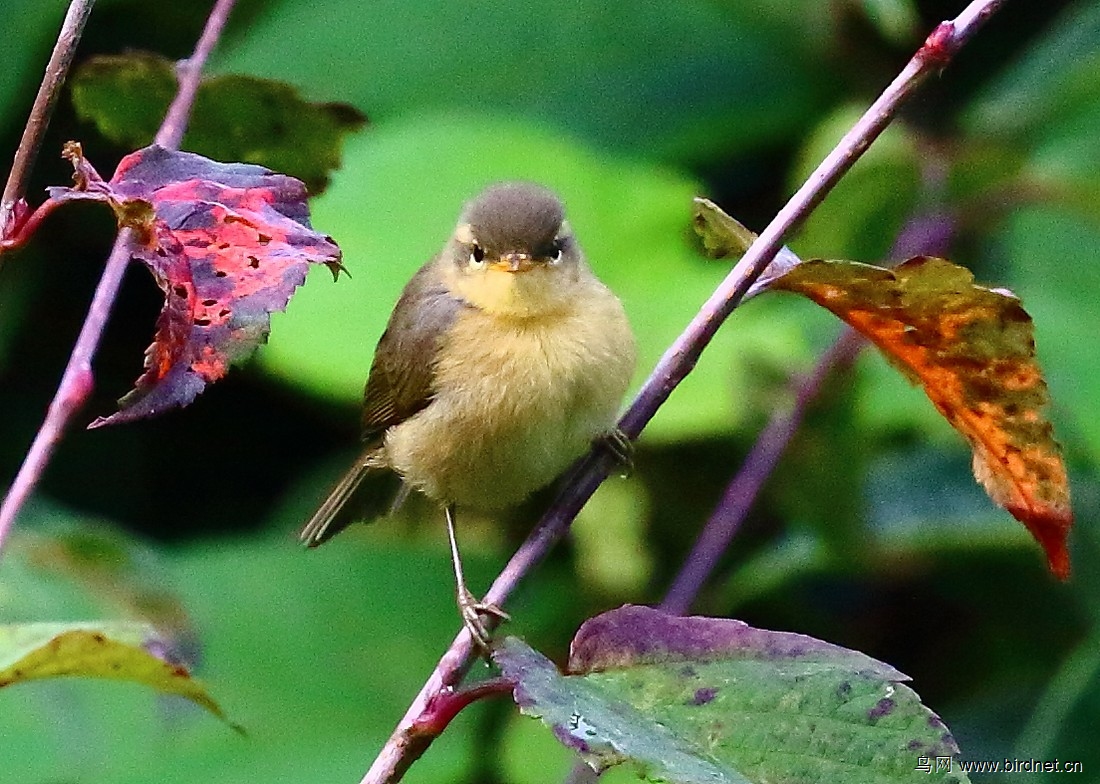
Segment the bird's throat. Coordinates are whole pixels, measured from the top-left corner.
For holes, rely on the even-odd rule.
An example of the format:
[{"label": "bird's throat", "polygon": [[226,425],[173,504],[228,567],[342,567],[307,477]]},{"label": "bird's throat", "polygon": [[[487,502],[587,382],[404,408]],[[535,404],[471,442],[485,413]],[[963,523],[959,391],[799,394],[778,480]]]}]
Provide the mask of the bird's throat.
[{"label": "bird's throat", "polygon": [[570,308],[569,281],[564,271],[542,267],[536,267],[517,272],[512,272],[499,269],[490,269],[471,275],[452,271],[448,276],[447,287],[454,294],[475,307],[490,315],[521,319],[542,317],[564,312]]}]

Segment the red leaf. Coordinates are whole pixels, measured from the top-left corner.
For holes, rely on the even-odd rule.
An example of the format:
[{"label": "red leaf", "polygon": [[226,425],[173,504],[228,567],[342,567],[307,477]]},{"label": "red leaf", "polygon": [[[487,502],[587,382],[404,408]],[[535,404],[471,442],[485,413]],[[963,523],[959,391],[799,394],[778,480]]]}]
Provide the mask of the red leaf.
[{"label": "red leaf", "polygon": [[153,343],[146,352],[145,370],[130,393],[121,399],[118,413],[92,422],[91,427],[137,419],[190,403],[207,384],[222,377],[232,363],[245,357],[267,338],[271,312],[284,310],[295,289],[305,281],[309,263],[325,263],[336,277],[342,268],[337,244],[310,228],[305,186],[300,181],[256,165],[219,163],[191,153],[169,151],[154,144],[123,158],[110,182],[103,182],[76,152],[77,189],[52,189],[51,199],[96,198],[109,202],[122,225],[136,229],[131,254],[145,263],[166,295]]}]

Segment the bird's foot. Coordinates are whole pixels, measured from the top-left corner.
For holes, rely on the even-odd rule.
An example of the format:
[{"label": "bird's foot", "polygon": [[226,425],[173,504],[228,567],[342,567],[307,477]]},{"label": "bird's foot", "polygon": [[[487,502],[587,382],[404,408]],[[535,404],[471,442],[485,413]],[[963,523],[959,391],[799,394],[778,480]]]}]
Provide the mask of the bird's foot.
[{"label": "bird's foot", "polygon": [[458,590],[457,602],[464,626],[470,633],[476,645],[486,654],[490,651],[493,631],[500,623],[510,620],[510,616],[496,605],[478,600],[469,590],[463,586]]},{"label": "bird's foot", "polygon": [[634,443],[620,429],[616,428],[600,435],[597,439],[597,443],[610,454],[613,459],[619,464],[624,477],[629,475],[633,470]]}]

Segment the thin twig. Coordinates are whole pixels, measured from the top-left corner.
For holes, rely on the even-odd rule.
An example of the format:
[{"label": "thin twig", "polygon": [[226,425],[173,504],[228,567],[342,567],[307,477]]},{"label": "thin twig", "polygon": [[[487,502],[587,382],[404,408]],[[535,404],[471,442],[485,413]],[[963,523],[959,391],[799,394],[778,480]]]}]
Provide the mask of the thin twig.
[{"label": "thin twig", "polygon": [[801,424],[806,411],[833,372],[852,363],[862,347],[862,340],[856,332],[847,328],[820,359],[813,369],[794,385],[794,404],[789,408],[774,415],[758,436],[755,443],[726,490],[718,506],[704,526],[682,568],[660,604],[660,609],[672,614],[682,615],[687,613],[703,585],[712,573],[745,519],[761,490],[771,475]]},{"label": "thin twig", "polygon": [[[802,222],[891,121],[898,109],[927,77],[943,68],[966,41],[1003,4],[1004,0],[974,0],[954,21],[942,23],[890,85],[817,168],[763,232],[659,362],[619,424],[625,434],[634,439],[683,378],[691,371],[704,348],[781,247],[784,237]],[[417,729],[417,720],[436,695],[460,681],[474,659],[470,635],[464,630],[457,635],[360,784],[397,782],[415,759],[427,749],[434,737]],[[539,562],[567,529],[575,515],[607,475],[611,459],[595,450],[579,464],[560,495],[488,591],[485,601],[502,606],[520,578]]]},{"label": "thin twig", "polygon": [[[719,504],[705,524],[683,566],[660,604],[661,610],[682,616],[689,611],[698,593],[715,569],[798,430],[809,406],[817,397],[831,375],[852,365],[867,344],[853,329],[845,327],[831,346],[824,351],[812,370],[793,384],[794,403],[789,408],[775,413],[758,436],[751,450],[727,487]],[[911,216],[900,230],[888,256],[891,260],[900,261],[919,254],[943,256],[948,253],[954,234],[954,219],[934,206]],[[937,159],[924,161],[923,172],[925,196],[938,200],[943,191],[945,174]]]},{"label": "thin twig", "polygon": [[218,0],[211,12],[191,57],[176,64],[178,90],[154,139],[154,143],[168,149],[178,149],[182,141],[198,89],[201,83],[202,72],[207,60],[217,43],[224,29],[236,0]]},{"label": "thin twig", "polygon": [[[809,407],[821,392],[827,380],[835,373],[851,366],[867,344],[853,329],[845,327],[830,347],[825,350],[811,371],[797,379],[792,386],[794,404],[788,408],[774,413],[724,492],[722,499],[703,527],[683,565],[658,608],[671,614],[684,615],[688,613],[703,585],[710,579],[721,557],[730,546],[767,481],[796,434]],[[954,221],[951,216],[934,209],[918,213],[909,219],[899,232],[889,257],[894,260],[902,260],[918,254],[946,256],[954,234]],[[933,193],[937,201],[943,190],[945,173],[937,160],[922,161],[926,195]],[[593,784],[600,776],[583,761],[577,760],[563,784]]]},{"label": "thin twig", "polygon": [[6,235],[17,204],[24,196],[28,178],[42,144],[43,138],[73,59],[85,25],[94,5],[94,0],[73,0],[70,4],[51,55],[13,160],[13,164],[0,200],[0,236]]},{"label": "thin twig", "polygon": [[86,318],[55,395],[48,408],[46,416],[0,508],[0,549],[4,543],[17,514],[31,494],[63,433],[70,419],[90,395],[94,385],[91,364],[100,337],[130,258],[128,243],[134,239],[131,229],[125,228],[120,232],[105,266],[104,272],[98,284]]},{"label": "thin twig", "polygon": [[[94,383],[91,366],[130,257],[129,249],[135,240],[130,229],[122,229],[117,237],[96,290],[89,310],[46,416],[0,508],[0,550],[4,544],[18,513],[37,484],[65,429],[91,393]],[[173,101],[172,111],[155,138],[164,146],[176,149],[195,93],[194,84],[187,88],[187,84],[196,83],[210,51],[220,35],[235,0],[218,0],[208,18],[194,54],[188,62],[188,77],[181,79],[180,94],[187,90],[188,102]]]}]

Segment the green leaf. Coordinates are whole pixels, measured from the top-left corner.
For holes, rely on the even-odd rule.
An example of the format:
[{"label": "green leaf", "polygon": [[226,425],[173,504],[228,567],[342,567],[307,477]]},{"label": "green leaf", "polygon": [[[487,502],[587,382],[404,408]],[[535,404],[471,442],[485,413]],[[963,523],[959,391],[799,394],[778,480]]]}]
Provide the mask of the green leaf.
[{"label": "green leaf", "polygon": [[94,123],[105,137],[127,148],[141,148],[151,143],[177,90],[177,80],[173,63],[166,58],[152,53],[137,52],[124,55],[97,55],[80,64],[72,73],[68,83],[77,117]]},{"label": "green leaf", "polygon": [[[698,617],[680,618],[647,608],[627,606],[587,621],[573,641],[568,674],[562,676],[548,660],[519,640],[508,637],[494,653],[494,660],[515,683],[515,697],[523,712],[542,718],[563,744],[575,750],[598,771],[632,760],[649,780],[679,782],[844,782],[968,781],[964,773],[935,770],[935,758],[957,756],[959,747],[938,717],[922,705],[899,671],[867,656],[802,635],[755,629],[740,621]],[[920,769],[921,758],[933,761],[931,774]]]},{"label": "green leaf", "polygon": [[[98,541],[93,529],[78,532],[59,550],[32,528],[66,517],[66,511],[39,503],[28,508],[21,534],[35,536],[33,548],[14,538],[0,561],[0,621],[8,623],[38,618],[88,618],[106,610],[90,594],[129,590],[122,576],[134,567],[149,569],[189,615],[188,657],[201,662],[201,678],[250,734],[245,741],[180,700],[165,700],[143,685],[80,677],[56,678],[0,690],[0,780],[26,782],[64,781],[74,768],[93,781],[114,784],[190,784],[201,780],[232,784],[263,780],[324,781],[358,780],[369,761],[362,749],[381,748],[409,699],[461,624],[454,608],[453,579],[441,524],[429,546],[394,542],[394,526],[362,527],[344,534],[338,544],[312,553],[295,546],[289,532],[308,510],[297,508],[269,535],[212,540],[155,552]],[[417,769],[430,780],[456,781],[468,767],[475,744],[475,726],[457,724]],[[518,624],[530,634],[532,612],[550,626],[561,617],[567,578],[563,573],[551,589],[542,588],[516,606]],[[473,547],[464,557],[470,582],[484,586],[496,571]],[[116,616],[121,612],[112,601],[107,611]]]},{"label": "green leaf", "polygon": [[552,662],[515,637],[508,637],[494,654],[493,659],[507,676],[516,680],[515,698],[523,712],[540,718],[553,729],[559,740],[574,750],[598,772],[627,761],[647,763],[646,778],[669,781],[727,784],[748,784],[749,780],[736,771],[718,764],[663,724],[663,715],[656,717],[649,710],[645,713],[629,701],[614,699],[617,694],[593,679],[561,677]]},{"label": "green leaf", "polygon": [[167,646],[155,629],[147,624],[132,622],[90,622],[86,623],[41,623],[0,625],[0,688],[37,679],[74,676],[133,681],[165,693],[184,697],[205,708],[219,718],[226,720],[225,714],[203,687],[191,678],[187,668],[160,658],[152,652]]},{"label": "green leaf", "polygon": [[[181,695],[226,720],[219,706],[180,662],[196,658],[200,642],[182,601],[165,585],[163,560],[157,554],[99,520],[93,526],[73,518],[63,510],[40,502],[31,507],[29,517],[49,522],[34,529],[16,531],[0,564],[0,619],[7,623],[0,625],[0,688],[32,680],[71,676],[135,682],[167,694]],[[69,620],[103,613],[128,620]],[[64,620],[43,622],[43,618]]]},{"label": "green leaf", "polygon": [[[754,9],[731,3],[681,2],[639,4],[630,0],[585,0],[549,5],[494,0],[461,6],[432,0],[383,0],[370,6],[344,0],[316,0],[312,3],[270,2],[249,27],[249,35],[230,42],[217,54],[215,68],[265,74],[299,85],[324,85],[328,95],[362,108],[380,123],[438,112],[468,111],[472,106],[501,121],[521,120],[542,122],[602,147],[693,161],[706,156],[728,158],[756,144],[794,138],[837,87],[836,81],[814,65],[792,41],[820,47],[820,31],[828,21],[827,9],[806,0]],[[298,56],[286,56],[291,41]]]},{"label": "green leaf", "polygon": [[[702,242],[707,254],[714,258],[740,258],[749,248],[758,236],[734,218],[728,215],[709,199],[696,198],[694,202],[693,225]],[[783,246],[745,295],[746,299],[760,293],[768,287],[773,280],[791,269],[802,261],[790,249]]]},{"label": "green leaf", "polygon": [[[302,180],[314,195],[324,191],[332,171],[340,166],[341,146],[345,135],[362,127],[366,118],[347,104],[308,102],[289,84],[242,75],[207,76],[200,85],[182,148],[222,162],[240,161],[259,164]],[[74,105],[80,118],[94,122],[103,135],[125,147],[140,148],[150,144],[177,89],[174,63],[157,54],[133,53],[124,55],[101,55],[88,59],[72,74],[71,87]]]}]

